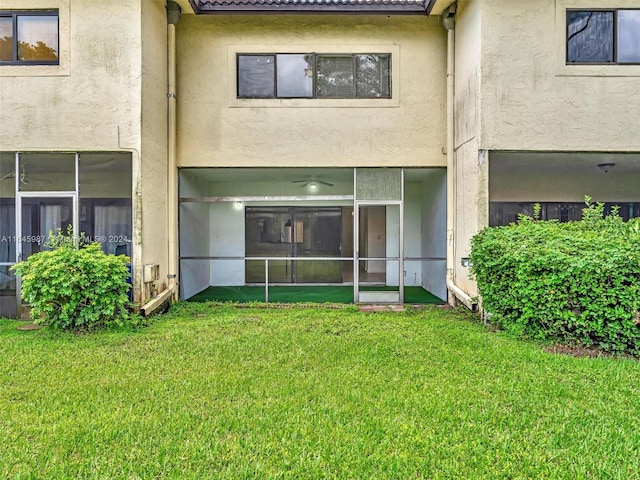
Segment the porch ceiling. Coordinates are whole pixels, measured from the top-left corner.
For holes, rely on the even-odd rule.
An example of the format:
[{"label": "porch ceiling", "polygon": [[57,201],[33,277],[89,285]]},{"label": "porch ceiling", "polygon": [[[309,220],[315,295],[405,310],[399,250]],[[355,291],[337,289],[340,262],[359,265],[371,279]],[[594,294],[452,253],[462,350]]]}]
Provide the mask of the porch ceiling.
[{"label": "porch ceiling", "polygon": [[[353,168],[300,168],[182,168],[181,173],[190,177],[209,182],[236,183],[286,183],[304,179],[321,179],[333,183],[353,183]],[[445,170],[441,168],[405,168],[405,179],[408,181],[421,182],[433,175],[437,174],[442,175]]]},{"label": "porch ceiling", "polygon": [[235,182],[248,183],[284,183],[309,179],[321,179],[331,183],[338,183],[353,182],[353,170],[349,168],[342,169],[338,168],[183,168],[181,171],[183,175],[187,175],[208,182],[237,183]]},{"label": "porch ceiling", "polygon": [[640,174],[640,153],[583,152],[518,152],[500,151],[490,153],[490,166],[491,174],[527,175],[531,173],[543,169],[550,175],[573,175],[576,171],[587,172],[592,172],[599,175],[606,175],[597,165],[604,163],[615,163],[614,167],[609,171],[609,175],[613,174],[617,176],[636,175]]}]

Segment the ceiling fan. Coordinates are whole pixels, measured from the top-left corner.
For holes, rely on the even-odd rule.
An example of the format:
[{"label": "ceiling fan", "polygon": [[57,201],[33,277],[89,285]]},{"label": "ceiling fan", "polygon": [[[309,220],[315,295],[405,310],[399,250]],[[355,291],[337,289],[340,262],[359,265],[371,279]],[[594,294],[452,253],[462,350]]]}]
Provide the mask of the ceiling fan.
[{"label": "ceiling fan", "polygon": [[292,180],[291,183],[301,183],[300,187],[313,186],[318,186],[319,184],[331,187],[335,185],[319,177],[309,177],[305,179],[296,180]]}]

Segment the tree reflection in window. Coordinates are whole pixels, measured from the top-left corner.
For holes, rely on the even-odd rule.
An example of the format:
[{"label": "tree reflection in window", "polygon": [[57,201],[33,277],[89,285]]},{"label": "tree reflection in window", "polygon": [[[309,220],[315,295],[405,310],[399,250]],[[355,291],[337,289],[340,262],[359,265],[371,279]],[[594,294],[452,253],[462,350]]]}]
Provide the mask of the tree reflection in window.
[{"label": "tree reflection in window", "polygon": [[374,97],[390,97],[390,57],[387,55],[356,55],[356,96],[369,98]]},{"label": "tree reflection in window", "polygon": [[58,15],[51,12],[39,12],[35,11],[25,12],[0,12],[0,61],[5,63],[24,64],[57,64],[59,59],[58,52],[59,46]]},{"label": "tree reflection in window", "polygon": [[568,27],[568,62],[574,62],[605,63],[614,61],[613,36],[613,12],[607,11],[569,11],[567,15]]},{"label": "tree reflection in window", "polygon": [[640,9],[618,9],[616,10],[602,11],[598,10],[590,11],[567,11],[567,63],[640,64]]}]

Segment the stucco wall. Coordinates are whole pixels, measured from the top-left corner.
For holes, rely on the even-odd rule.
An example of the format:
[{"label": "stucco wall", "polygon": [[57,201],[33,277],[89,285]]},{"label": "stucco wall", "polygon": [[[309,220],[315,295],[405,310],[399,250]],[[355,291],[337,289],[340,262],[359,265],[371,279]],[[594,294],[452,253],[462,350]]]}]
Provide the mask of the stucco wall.
[{"label": "stucco wall", "polygon": [[0,151],[127,151],[132,153],[134,225],[134,268],[137,290],[135,300],[140,302],[141,263],[161,263],[161,279],[166,278],[166,238],[166,25],[164,0],[120,0],[116,2],[97,2],[93,0],[2,0],[1,9],[59,9],[60,66],[0,66]]},{"label": "stucco wall", "polygon": [[[443,166],[446,161],[441,149],[444,145],[445,35],[436,18],[413,17],[261,16],[214,17],[186,15],[178,26],[179,130],[179,166],[356,166],[360,165]],[[236,79],[235,56],[238,52],[303,53],[316,51],[328,53],[349,52],[392,52],[393,98],[360,100],[240,100],[235,98]]]},{"label": "stucco wall", "polygon": [[[2,9],[60,8],[60,67],[0,66],[0,150],[8,151],[23,150],[107,150],[112,151],[140,147],[139,105],[141,69],[140,60],[141,33],[138,0],[124,0],[117,2],[97,2],[90,0],[2,0]],[[64,42],[70,42],[70,49],[63,48]]]},{"label": "stucco wall", "polygon": [[448,193],[453,195],[455,212],[454,223],[455,233],[453,266],[455,283],[472,296],[477,293],[476,285],[469,277],[469,268],[461,266],[461,258],[469,256],[471,237],[488,224],[488,164],[486,154],[479,152],[483,134],[481,117],[485,112],[480,93],[485,84],[482,50],[484,46],[484,14],[482,0],[471,0],[459,3],[456,21],[455,50],[455,124],[454,181],[454,191]]},{"label": "stucco wall", "polygon": [[640,8],[639,0],[539,0],[528,2],[517,0],[477,0],[482,6],[482,149],[636,151],[640,150],[640,125],[638,85],[640,80],[640,66],[625,65],[615,66],[566,65],[566,8]]},{"label": "stucco wall", "polygon": [[[167,62],[167,25],[164,1],[158,0],[141,0],[141,11],[142,46],[141,54],[142,74],[141,97],[138,101],[141,107],[140,126],[142,134],[141,145],[141,161],[136,189],[139,193],[140,207],[137,211],[137,219],[141,234],[138,238],[141,242],[139,265],[144,264],[160,264],[159,288],[166,282],[168,271],[168,253],[167,248],[169,233],[167,213]],[[141,274],[137,278],[141,280]]]}]

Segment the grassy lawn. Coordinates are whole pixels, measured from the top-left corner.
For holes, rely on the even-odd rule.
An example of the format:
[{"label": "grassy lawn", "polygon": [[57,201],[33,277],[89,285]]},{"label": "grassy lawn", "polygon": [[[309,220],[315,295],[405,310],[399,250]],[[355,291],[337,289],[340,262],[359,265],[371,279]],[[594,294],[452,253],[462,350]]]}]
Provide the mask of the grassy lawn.
[{"label": "grassy lawn", "polygon": [[460,313],[432,307],[423,311],[364,313],[352,309],[238,309],[185,303],[142,331],[73,336],[47,330],[19,332],[14,321],[0,321],[0,478],[351,478],[356,479],[477,478],[640,478],[640,363],[630,360],[574,358],[545,353],[539,345],[520,342],[486,330]]}]

